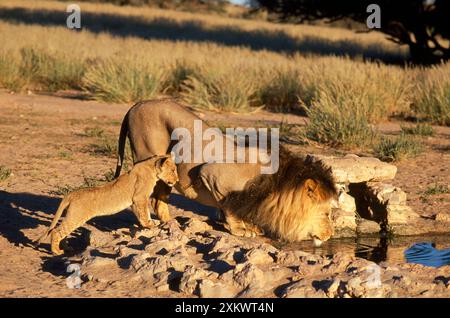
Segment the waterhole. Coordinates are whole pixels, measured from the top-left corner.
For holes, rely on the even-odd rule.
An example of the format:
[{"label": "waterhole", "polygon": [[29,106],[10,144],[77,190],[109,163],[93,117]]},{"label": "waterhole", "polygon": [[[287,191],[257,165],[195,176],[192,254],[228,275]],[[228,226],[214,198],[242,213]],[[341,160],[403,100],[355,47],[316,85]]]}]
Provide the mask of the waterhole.
[{"label": "waterhole", "polygon": [[362,258],[378,263],[382,262],[395,263],[416,263],[428,266],[439,267],[445,265],[450,265],[450,235],[430,235],[412,236],[390,237],[369,237],[349,238],[331,239],[323,243],[321,247],[314,247],[311,241],[305,241],[283,245],[281,249],[288,250],[302,250],[314,254],[324,256],[332,256],[337,253],[350,253]]}]

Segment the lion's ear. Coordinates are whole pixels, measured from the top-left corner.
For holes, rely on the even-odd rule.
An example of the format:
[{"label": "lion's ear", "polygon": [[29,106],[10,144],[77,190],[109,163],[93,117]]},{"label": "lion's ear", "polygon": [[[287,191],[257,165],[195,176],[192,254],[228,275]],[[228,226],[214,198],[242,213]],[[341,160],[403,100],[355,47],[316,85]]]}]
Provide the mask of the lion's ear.
[{"label": "lion's ear", "polygon": [[168,156],[162,156],[162,157],[157,160],[156,159],[155,165],[157,172],[160,173],[163,165],[164,163],[168,158]]},{"label": "lion's ear", "polygon": [[304,186],[306,190],[309,195],[313,195],[316,190],[317,190],[318,184],[315,180],[311,179],[308,179],[304,181]]}]

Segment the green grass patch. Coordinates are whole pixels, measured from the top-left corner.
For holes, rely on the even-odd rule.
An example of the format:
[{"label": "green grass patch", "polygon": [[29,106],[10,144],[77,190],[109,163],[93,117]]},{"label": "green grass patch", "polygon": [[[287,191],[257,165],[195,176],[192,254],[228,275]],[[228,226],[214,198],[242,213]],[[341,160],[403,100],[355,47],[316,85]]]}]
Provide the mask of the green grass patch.
[{"label": "green grass patch", "polygon": [[445,194],[450,193],[450,190],[448,186],[439,184],[435,184],[433,185],[428,187],[426,191],[423,193],[426,195],[434,195]]},{"label": "green grass patch", "polygon": [[11,169],[8,168],[2,165],[0,165],[0,181],[5,181],[7,179],[11,176]]},{"label": "green grass patch", "polygon": [[422,142],[410,136],[402,134],[398,137],[394,138],[390,137],[382,137],[379,143],[375,145],[374,150],[376,155],[381,159],[387,161],[398,161],[409,158],[412,158],[418,155],[424,151],[424,148]]},{"label": "green grass patch", "polygon": [[118,149],[117,139],[109,136],[104,136],[100,138],[98,138],[97,142],[90,145],[89,150],[92,154],[100,156],[105,156],[115,158],[117,157]]},{"label": "green grass patch", "polygon": [[105,133],[103,129],[99,127],[86,127],[84,130],[84,136],[89,137],[94,137],[101,138],[105,136]]}]

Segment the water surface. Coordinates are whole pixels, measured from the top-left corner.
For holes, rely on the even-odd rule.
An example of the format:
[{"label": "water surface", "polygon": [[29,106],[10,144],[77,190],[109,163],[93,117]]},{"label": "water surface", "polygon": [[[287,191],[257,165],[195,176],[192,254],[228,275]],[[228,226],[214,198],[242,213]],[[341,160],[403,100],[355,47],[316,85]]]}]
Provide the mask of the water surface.
[{"label": "water surface", "polygon": [[383,262],[400,263],[410,262],[411,263],[417,263],[429,266],[437,267],[445,265],[450,265],[450,235],[435,235],[405,236],[390,238],[377,236],[373,237],[349,238],[332,239],[324,243],[320,248],[314,247],[311,241],[305,241],[289,244],[282,246],[283,249],[297,249],[318,255],[327,256],[331,256],[339,252],[351,253],[358,257],[364,258],[377,263]]}]

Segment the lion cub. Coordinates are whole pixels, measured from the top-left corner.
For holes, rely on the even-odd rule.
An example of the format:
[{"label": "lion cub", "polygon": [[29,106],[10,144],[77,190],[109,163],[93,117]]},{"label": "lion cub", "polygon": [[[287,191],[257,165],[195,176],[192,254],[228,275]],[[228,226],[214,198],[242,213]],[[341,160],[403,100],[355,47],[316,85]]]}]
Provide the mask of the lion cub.
[{"label": "lion cub", "polygon": [[[118,179],[104,185],[97,187],[76,191],[69,194],[62,200],[51,224],[48,229],[36,243],[38,245],[51,234],[51,250],[56,255],[60,255],[64,252],[59,247],[60,243],[66,236],[92,218],[98,216],[111,215],[131,206],[133,212],[136,216],[140,224],[144,227],[152,227],[152,223],[148,206],[149,198],[158,180],[162,181],[166,184],[171,187],[178,181],[178,177],[176,165],[170,155],[154,156],[144,161],[137,163],[129,173],[121,175]],[[56,226],[64,210],[67,210],[66,216],[58,227]]]}]

